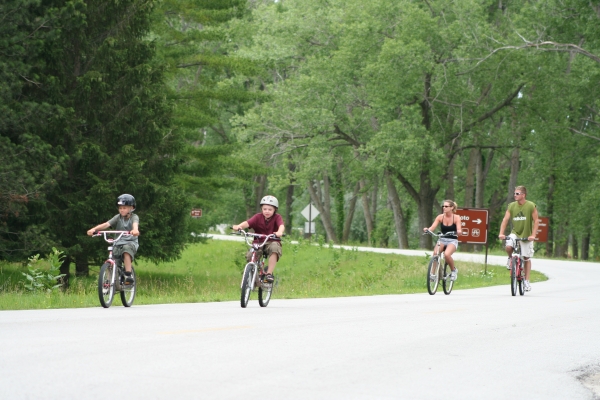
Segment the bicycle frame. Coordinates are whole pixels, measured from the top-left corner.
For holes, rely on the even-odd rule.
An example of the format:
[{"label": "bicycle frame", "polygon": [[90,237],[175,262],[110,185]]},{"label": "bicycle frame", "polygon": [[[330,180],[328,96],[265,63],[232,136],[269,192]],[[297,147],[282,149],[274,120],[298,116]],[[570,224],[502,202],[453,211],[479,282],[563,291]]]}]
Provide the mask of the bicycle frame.
[{"label": "bicycle frame", "polygon": [[[115,285],[115,281],[117,269],[121,266],[117,264],[113,257],[113,244],[119,240],[124,236],[130,235],[130,231],[100,231],[92,236],[102,236],[107,243],[112,244],[108,248],[109,254],[108,258],[105,262],[110,263],[112,267],[112,271],[110,285],[115,287],[119,291],[121,290],[120,285]],[[120,236],[113,238],[107,237],[107,234],[117,234]]]},{"label": "bicycle frame", "polygon": [[[251,290],[253,290],[256,286],[257,281],[256,277],[257,273],[262,272],[263,269],[261,264],[262,260],[259,260],[257,256],[260,249],[267,243],[269,239],[273,239],[271,235],[252,234],[241,230],[240,232],[245,236],[245,240],[247,245],[251,247],[252,256],[249,263],[252,263],[257,267],[253,269],[252,281],[252,285]],[[259,239],[264,238],[264,242],[260,243],[249,242],[249,238],[255,238]],[[244,283],[244,276],[239,287],[242,288]]]}]

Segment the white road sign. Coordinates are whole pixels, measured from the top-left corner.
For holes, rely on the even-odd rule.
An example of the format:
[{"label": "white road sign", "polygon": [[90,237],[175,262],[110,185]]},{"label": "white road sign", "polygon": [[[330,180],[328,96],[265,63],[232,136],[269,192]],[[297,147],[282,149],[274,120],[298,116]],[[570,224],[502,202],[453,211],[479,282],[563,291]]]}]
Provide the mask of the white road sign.
[{"label": "white road sign", "polygon": [[304,208],[301,213],[307,220],[311,221],[315,218],[320,214],[318,210],[311,204],[310,204]]}]

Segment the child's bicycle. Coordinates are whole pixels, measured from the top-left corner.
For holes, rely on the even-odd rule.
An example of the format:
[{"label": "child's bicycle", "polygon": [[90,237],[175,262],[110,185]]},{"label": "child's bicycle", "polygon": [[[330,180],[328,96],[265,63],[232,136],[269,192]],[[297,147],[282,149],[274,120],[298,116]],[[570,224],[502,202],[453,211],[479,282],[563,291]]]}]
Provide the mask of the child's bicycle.
[{"label": "child's bicycle", "polygon": [[[135,279],[133,284],[127,285],[124,283],[125,277],[125,272],[122,258],[117,260],[113,259],[113,243],[118,241],[123,236],[131,234],[127,231],[100,231],[91,236],[103,236],[106,242],[112,245],[108,247],[109,252],[109,256],[102,266],[100,270],[98,282],[98,293],[100,302],[103,307],[107,308],[111,306],[114,297],[115,291],[120,293],[122,304],[126,307],[130,307],[133,303],[136,292],[136,284],[137,280],[135,276],[135,272],[132,264],[132,277]],[[112,238],[106,235],[119,235]]]},{"label": "child's bicycle", "polygon": [[[454,281],[450,279],[451,269],[445,260],[445,255],[443,251],[440,253],[441,242],[440,242],[439,238],[448,237],[455,237],[457,232],[448,232],[444,234],[441,233],[437,234],[428,230],[423,234],[428,234],[438,239],[434,247],[434,252],[430,259],[428,266],[427,279],[427,287],[429,295],[435,295],[440,281],[442,281],[443,290],[446,295],[450,294],[453,287]],[[439,264],[443,263],[443,267],[444,268]]]},{"label": "child's bicycle", "polygon": [[525,294],[524,260],[521,254],[521,247],[520,242],[524,241],[528,241],[528,238],[518,238],[515,240],[516,246],[513,251],[511,259],[510,267],[511,283],[511,292],[512,296],[516,296],[518,285],[518,291],[521,296]]},{"label": "child's bicycle", "polygon": [[[269,235],[250,233],[240,229],[238,233],[245,237],[246,244],[251,247],[251,260],[246,265],[244,269],[241,285],[241,298],[240,303],[242,308],[246,308],[252,291],[258,286],[258,299],[260,307],[266,307],[270,300],[273,288],[273,284],[265,281],[266,272],[265,265],[265,253],[259,260],[258,251],[270,240],[281,240],[273,234]],[[259,242],[253,243],[255,237]]]}]

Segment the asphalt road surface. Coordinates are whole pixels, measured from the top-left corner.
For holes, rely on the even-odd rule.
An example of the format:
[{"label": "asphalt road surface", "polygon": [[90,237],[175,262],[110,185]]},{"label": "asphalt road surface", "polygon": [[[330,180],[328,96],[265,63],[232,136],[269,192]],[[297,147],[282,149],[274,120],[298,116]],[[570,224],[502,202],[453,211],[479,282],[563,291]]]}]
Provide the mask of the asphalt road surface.
[{"label": "asphalt road surface", "polygon": [[[439,399],[594,399],[600,363],[600,263],[534,260],[534,268],[550,276],[548,281],[533,284],[533,290],[524,296],[511,297],[508,282],[503,286],[470,290],[454,290],[450,296],[421,294],[297,300],[278,300],[276,292],[268,308],[260,308],[254,292],[247,310],[235,302],[137,306],[125,309],[117,298],[111,309],[96,308],[0,312],[0,399]],[[489,263],[504,263],[503,257],[490,257]],[[458,253],[456,259],[474,257]]]}]

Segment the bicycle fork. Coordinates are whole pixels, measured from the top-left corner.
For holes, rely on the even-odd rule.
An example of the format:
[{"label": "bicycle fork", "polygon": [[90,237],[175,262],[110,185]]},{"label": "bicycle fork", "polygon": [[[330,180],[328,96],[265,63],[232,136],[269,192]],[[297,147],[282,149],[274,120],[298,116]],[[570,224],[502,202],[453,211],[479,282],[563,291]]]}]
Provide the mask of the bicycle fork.
[{"label": "bicycle fork", "polygon": [[[249,265],[252,265],[251,282],[251,290],[253,290],[255,286],[255,281],[258,268],[257,267],[255,263],[248,263],[246,266],[247,269]],[[244,280],[246,276],[246,270],[245,268],[241,283],[240,288],[243,288]]]}]

